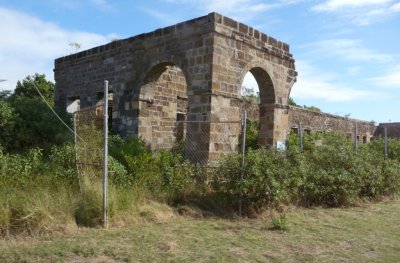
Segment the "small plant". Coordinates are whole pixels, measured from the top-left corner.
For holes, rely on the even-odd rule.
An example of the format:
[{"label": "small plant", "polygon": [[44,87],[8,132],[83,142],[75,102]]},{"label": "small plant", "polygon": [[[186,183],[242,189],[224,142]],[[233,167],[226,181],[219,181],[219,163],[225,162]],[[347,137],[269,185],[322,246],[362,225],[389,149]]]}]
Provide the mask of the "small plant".
[{"label": "small plant", "polygon": [[273,218],[270,224],[267,229],[270,230],[287,232],[289,229],[289,227],[286,218],[286,213],[282,213],[277,217]]}]

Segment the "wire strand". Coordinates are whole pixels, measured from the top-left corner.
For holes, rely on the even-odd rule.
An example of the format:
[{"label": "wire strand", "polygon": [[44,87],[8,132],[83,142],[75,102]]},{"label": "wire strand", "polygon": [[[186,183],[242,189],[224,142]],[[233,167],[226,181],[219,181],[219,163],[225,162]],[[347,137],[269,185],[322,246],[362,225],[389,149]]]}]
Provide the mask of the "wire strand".
[{"label": "wire strand", "polygon": [[[33,81],[32,83],[34,87],[41,97],[46,104],[56,117],[61,121],[64,126],[68,128],[69,132],[70,131],[80,139],[80,140],[85,141],[85,140],[76,133],[75,132],[72,128],[67,125],[62,119],[54,110],[47,101],[43,95],[37,87]],[[21,83],[24,88],[25,88],[24,84],[22,83]]]}]

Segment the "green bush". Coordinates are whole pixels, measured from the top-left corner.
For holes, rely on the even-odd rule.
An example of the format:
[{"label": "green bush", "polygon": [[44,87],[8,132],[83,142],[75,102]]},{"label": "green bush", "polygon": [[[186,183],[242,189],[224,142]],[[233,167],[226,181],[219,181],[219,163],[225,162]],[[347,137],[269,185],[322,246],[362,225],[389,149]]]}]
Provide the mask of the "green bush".
[{"label": "green bush", "polygon": [[278,216],[280,217],[277,217],[273,218],[270,224],[267,228],[268,230],[281,231],[285,232],[289,230],[289,226],[287,222],[286,215],[286,213],[283,213]]},{"label": "green bush", "polygon": [[[340,134],[320,134],[306,135],[304,139],[304,152],[300,153],[298,136],[291,134],[288,139],[288,146],[285,153],[270,149],[250,149],[246,151],[245,165],[242,171],[240,154],[233,154],[222,157],[217,167],[213,169],[190,165],[185,161],[177,148],[171,151],[150,151],[142,139],[130,139],[126,142],[116,135],[112,137],[110,143],[109,172],[109,213],[111,221],[140,215],[139,205],[149,200],[154,200],[174,205],[195,204],[204,209],[223,215],[237,211],[239,199],[241,198],[244,212],[248,214],[288,204],[308,206],[344,206],[353,204],[357,200],[366,198],[370,200],[378,199],[384,196],[396,196],[400,191],[400,140],[389,140],[389,157],[385,160],[383,154],[383,141],[379,139],[361,146],[356,154],[353,142]],[[78,225],[95,226],[102,224],[102,203],[101,178],[92,175],[90,171],[80,174],[79,178],[76,170],[74,145],[65,144],[61,146],[52,146],[48,152],[35,148],[20,154],[9,154],[0,149],[0,235],[24,233],[35,234],[48,229],[48,225],[74,220]],[[86,142],[90,147],[97,148],[100,135]],[[285,225],[282,221],[277,221],[277,225]],[[243,171],[243,181],[239,180]]]},{"label": "green bush", "polygon": [[[304,153],[300,152],[298,136],[293,134],[289,136],[288,148],[284,155],[273,150],[260,149],[247,151],[243,182],[240,184],[241,162],[240,154],[228,156],[221,160],[220,165],[213,180],[213,190],[224,194],[230,205],[236,206],[240,196],[242,196],[244,207],[249,211],[267,206],[274,206],[289,203],[308,206],[320,205],[329,206],[343,206],[350,205],[360,198],[376,199],[385,196],[392,196],[398,194],[400,187],[400,180],[399,163],[395,154],[389,156],[388,160],[384,160],[382,141],[375,141],[370,144],[360,145],[358,153],[356,153],[353,142],[340,134],[310,134],[304,137]],[[398,140],[393,140],[390,145],[393,152],[397,150]]]}]

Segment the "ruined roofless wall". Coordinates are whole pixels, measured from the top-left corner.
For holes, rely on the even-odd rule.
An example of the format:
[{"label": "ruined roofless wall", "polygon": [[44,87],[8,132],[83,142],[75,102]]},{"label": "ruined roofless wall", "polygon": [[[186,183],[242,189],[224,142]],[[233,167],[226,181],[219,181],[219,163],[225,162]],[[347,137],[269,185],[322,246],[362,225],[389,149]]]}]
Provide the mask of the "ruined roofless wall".
[{"label": "ruined roofless wall", "polygon": [[398,122],[394,122],[392,123],[379,123],[374,135],[376,137],[384,137],[384,129],[386,126],[387,130],[387,136],[390,138],[400,138],[400,123]]},{"label": "ruined roofless wall", "polygon": [[[289,117],[289,127],[293,130],[298,131],[300,122],[302,123],[302,127],[304,131],[312,133],[319,132],[341,132],[354,139],[355,131],[355,125],[357,122],[357,126],[359,139],[361,142],[365,138],[366,142],[370,141],[372,137],[376,136],[378,130],[374,123],[361,120],[353,119],[322,112],[317,112],[292,106],[287,106]],[[247,115],[249,120],[259,120],[259,103],[251,100],[241,100],[241,107],[242,111],[247,110]],[[399,133],[400,131],[400,125],[397,126]]]},{"label": "ruined roofless wall", "polygon": [[[263,145],[273,145],[279,140],[285,140],[288,127],[288,113],[285,109],[291,88],[297,77],[294,65],[294,60],[289,51],[289,46],[248,26],[216,13],[211,14],[130,38],[116,41],[55,60],[55,106],[64,109],[74,100],[79,99],[82,108],[94,105],[102,96],[104,80],[108,80],[113,93],[112,126],[115,132],[127,137],[131,135],[146,137],[153,149],[169,147],[174,141],[171,124],[176,118],[180,105],[187,105],[186,119],[190,121],[209,121],[213,122],[237,120],[240,109],[236,99],[240,97],[241,84],[246,73],[250,71],[260,84],[261,110],[260,122],[262,127],[262,135],[260,140]],[[233,142],[238,137],[237,130],[225,130],[213,123],[192,124],[192,134],[187,134],[188,142],[187,149],[206,153],[209,159],[216,159],[220,154],[235,150],[235,144],[222,145],[218,141],[220,137],[231,137]],[[168,72],[176,72],[180,80],[162,81],[168,78]],[[209,137],[204,143],[196,140],[201,137]],[[170,74],[172,80],[174,74]]]}]

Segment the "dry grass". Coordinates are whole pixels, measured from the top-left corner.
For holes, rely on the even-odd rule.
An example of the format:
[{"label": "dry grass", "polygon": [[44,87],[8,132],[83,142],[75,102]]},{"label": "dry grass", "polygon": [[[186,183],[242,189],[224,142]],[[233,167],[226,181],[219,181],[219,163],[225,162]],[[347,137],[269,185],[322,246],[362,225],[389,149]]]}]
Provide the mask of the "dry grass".
[{"label": "dry grass", "polygon": [[0,241],[0,262],[142,262],[400,262],[400,200],[371,203],[351,208],[329,209],[320,208],[308,209],[294,209],[286,214],[290,231],[284,232],[266,230],[267,221],[262,219],[225,220],[217,218],[190,218],[179,216],[167,207],[150,203],[140,211],[148,223],[144,224],[140,223],[133,227],[114,228],[107,230],[82,228],[68,234],[57,236]]}]

